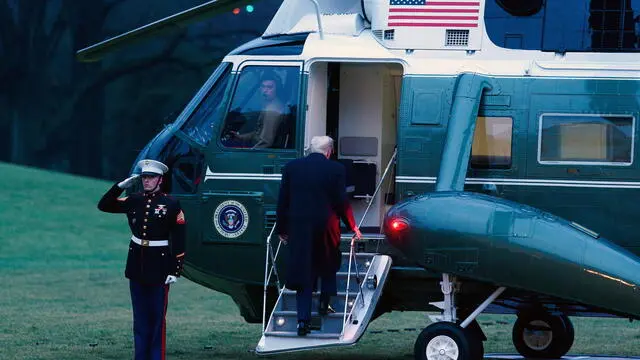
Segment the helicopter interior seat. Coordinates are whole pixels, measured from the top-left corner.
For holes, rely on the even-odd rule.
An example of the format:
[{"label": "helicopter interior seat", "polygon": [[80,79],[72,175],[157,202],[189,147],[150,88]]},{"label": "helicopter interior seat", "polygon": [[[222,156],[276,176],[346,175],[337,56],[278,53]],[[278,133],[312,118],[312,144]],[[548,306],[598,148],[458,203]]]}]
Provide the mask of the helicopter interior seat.
[{"label": "helicopter interior seat", "polygon": [[340,155],[350,157],[338,159],[346,167],[347,185],[347,190],[354,188],[350,195],[355,198],[372,196],[375,193],[377,173],[377,165],[368,158],[377,157],[378,153],[378,139],[375,137],[340,137]]},{"label": "helicopter interior seat", "polygon": [[345,189],[348,197],[354,197],[355,187],[354,174],[353,159],[337,159],[345,168]]}]

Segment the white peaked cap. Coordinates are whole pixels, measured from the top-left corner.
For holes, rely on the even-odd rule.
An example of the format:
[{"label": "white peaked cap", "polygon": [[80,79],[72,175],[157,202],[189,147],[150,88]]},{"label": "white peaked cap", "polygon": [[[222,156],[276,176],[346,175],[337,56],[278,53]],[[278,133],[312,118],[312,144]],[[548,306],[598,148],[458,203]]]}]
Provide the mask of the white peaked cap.
[{"label": "white peaked cap", "polygon": [[155,160],[145,159],[138,162],[138,166],[141,170],[141,175],[162,175],[168,171],[168,167],[164,164]]}]

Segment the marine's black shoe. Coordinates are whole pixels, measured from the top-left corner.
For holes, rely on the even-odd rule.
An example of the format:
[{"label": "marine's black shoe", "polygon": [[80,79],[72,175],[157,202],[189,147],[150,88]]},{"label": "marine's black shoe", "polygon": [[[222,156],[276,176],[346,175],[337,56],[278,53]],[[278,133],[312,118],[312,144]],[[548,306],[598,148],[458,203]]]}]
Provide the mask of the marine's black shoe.
[{"label": "marine's black shoe", "polygon": [[297,330],[297,335],[300,336],[305,336],[311,332],[310,326],[311,325],[303,321],[299,321],[298,323]]}]

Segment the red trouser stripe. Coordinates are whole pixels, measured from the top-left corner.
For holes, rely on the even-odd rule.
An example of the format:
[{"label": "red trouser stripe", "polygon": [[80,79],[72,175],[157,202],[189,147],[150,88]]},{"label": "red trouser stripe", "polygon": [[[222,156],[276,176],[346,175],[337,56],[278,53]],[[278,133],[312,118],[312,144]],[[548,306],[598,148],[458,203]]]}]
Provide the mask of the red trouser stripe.
[{"label": "red trouser stripe", "polygon": [[162,337],[161,358],[163,360],[165,360],[166,354],[166,315],[168,304],[168,296],[170,285],[165,285],[165,290],[164,309],[162,321]]}]

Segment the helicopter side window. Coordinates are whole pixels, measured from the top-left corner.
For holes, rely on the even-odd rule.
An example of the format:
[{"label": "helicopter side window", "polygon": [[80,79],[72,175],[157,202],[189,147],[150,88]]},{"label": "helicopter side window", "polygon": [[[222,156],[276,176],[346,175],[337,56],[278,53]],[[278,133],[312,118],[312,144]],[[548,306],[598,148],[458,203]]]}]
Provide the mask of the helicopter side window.
[{"label": "helicopter side window", "polygon": [[254,149],[295,149],[295,130],[298,102],[299,68],[292,66],[248,66],[243,69],[234,93],[230,109],[226,117],[221,136],[221,141],[224,147]]},{"label": "helicopter side window", "polygon": [[530,16],[535,14],[540,11],[544,4],[543,0],[496,0],[496,2],[499,6],[510,14],[516,16]]},{"label": "helicopter side window", "polygon": [[563,163],[600,165],[602,164],[627,165],[632,163],[632,153],[634,118],[630,116],[594,115],[546,114],[541,116],[541,128],[538,157],[540,162],[552,164]]},{"label": "helicopter side window", "polygon": [[232,64],[228,63],[224,63],[217,69],[221,72],[217,80],[206,97],[200,103],[197,108],[181,128],[183,132],[198,144],[205,146],[210,142],[212,135],[214,122],[222,117],[225,107],[223,101],[224,96],[230,77]]},{"label": "helicopter side window", "polygon": [[471,165],[474,168],[510,168],[512,160],[512,134],[513,120],[509,117],[478,117],[474,134],[474,138],[472,146]]},{"label": "helicopter side window", "polygon": [[488,36],[496,45],[510,49],[537,50],[552,52],[618,52],[627,53],[640,51],[640,0],[570,0],[554,1],[532,0],[495,0],[485,2],[485,23]]}]

